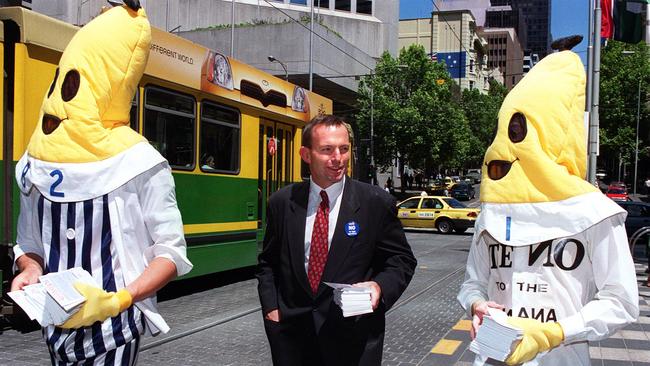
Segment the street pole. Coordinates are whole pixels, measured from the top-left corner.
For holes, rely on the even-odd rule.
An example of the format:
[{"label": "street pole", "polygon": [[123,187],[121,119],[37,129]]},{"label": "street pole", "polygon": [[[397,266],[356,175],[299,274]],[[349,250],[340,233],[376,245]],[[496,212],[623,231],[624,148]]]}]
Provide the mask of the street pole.
[{"label": "street pole", "polygon": [[587,75],[586,104],[585,110],[587,113],[591,113],[592,84],[593,80],[592,79],[593,67],[594,35],[593,37],[594,29],[593,19],[594,13],[594,0],[589,0],[589,34],[588,45],[587,68]]},{"label": "street pole", "polygon": [[231,36],[230,53],[230,57],[234,59],[234,38],[235,18],[235,0],[231,0]]},{"label": "street pole", "polygon": [[310,28],[309,49],[309,90],[313,92],[313,45],[314,23],[314,0],[311,0],[311,7],[310,11],[311,15],[310,24]]},{"label": "street pole", "polygon": [[645,42],[646,44],[650,44],[650,4],[647,4],[646,6],[646,10],[645,29]]},{"label": "street pole", "polygon": [[599,153],[599,96],[600,74],[600,41],[601,13],[600,2],[596,0],[594,11],[593,43],[594,47],[593,54],[593,62],[591,90],[592,90],[591,107],[591,113],[589,114],[588,165],[587,181],[595,185],[596,177],[597,157]]},{"label": "street pole", "polygon": [[[370,112],[370,162],[372,170],[371,171],[371,184],[374,184],[374,171],[375,167],[374,156],[374,86],[375,85],[371,84],[370,89],[370,97],[371,101]],[[371,71],[371,82],[374,81],[374,71]]]},{"label": "street pole", "polygon": [[641,86],[641,79],[639,79],[638,88],[637,108],[636,123],[636,133],[635,156],[634,177],[633,192],[636,196],[637,191],[636,186],[637,188],[637,179],[638,157],[639,134],[639,126],[640,108]]},{"label": "street pole", "polygon": [[285,81],[288,81],[288,69],[285,63],[279,60],[273,56],[271,55],[270,55],[266,58],[271,62],[277,62],[281,65],[284,70],[285,74]]}]

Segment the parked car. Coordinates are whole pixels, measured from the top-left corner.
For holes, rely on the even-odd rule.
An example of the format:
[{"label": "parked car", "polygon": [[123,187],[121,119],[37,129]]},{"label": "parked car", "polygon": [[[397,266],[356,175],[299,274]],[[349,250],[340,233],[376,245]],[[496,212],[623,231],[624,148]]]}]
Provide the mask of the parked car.
[{"label": "parked car", "polygon": [[398,217],[404,227],[429,228],[436,228],[440,233],[447,234],[452,232],[463,233],[469,228],[473,227],[476,219],[481,210],[477,208],[469,208],[457,200],[453,198],[441,196],[418,196],[412,197],[398,204]]},{"label": "parked car", "polygon": [[469,200],[475,198],[475,192],[473,187],[471,184],[463,183],[462,182],[453,186],[450,193],[451,197],[455,198],[459,200]]},{"label": "parked car", "polygon": [[481,171],[477,172],[471,171],[473,172],[469,172],[464,176],[467,178],[468,178],[472,179],[472,183],[479,184],[481,181]]},{"label": "parked car", "polygon": [[436,196],[446,196],[447,190],[447,186],[443,180],[437,179],[432,181],[428,184],[427,191],[428,194]]},{"label": "parked car", "polygon": [[456,183],[453,179],[452,177],[447,176],[443,178],[443,181],[445,185],[447,190],[450,190],[452,186]]},{"label": "parked car", "polygon": [[619,185],[610,184],[606,192],[605,191],[606,196],[616,201],[629,201],[630,199],[628,195],[627,190],[624,186],[622,187]]},{"label": "parked car", "polygon": [[625,225],[628,237],[630,237],[639,229],[646,226],[650,226],[650,203],[641,202],[625,201],[619,201],[618,204],[628,212],[627,219],[626,217]]}]

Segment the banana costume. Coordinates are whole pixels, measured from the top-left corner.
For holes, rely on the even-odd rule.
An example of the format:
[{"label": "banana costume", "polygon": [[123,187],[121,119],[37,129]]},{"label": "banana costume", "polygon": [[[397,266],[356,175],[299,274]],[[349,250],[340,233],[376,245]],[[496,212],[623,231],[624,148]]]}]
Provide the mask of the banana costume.
[{"label": "banana costume", "polygon": [[[515,362],[522,362],[536,356],[541,365],[590,365],[588,341],[603,339],[638,317],[638,294],[634,265],[629,252],[624,224],[626,212],[583,179],[586,171],[586,141],[583,123],[585,79],[584,67],[576,53],[567,50],[548,55],[532,69],[506,97],[500,110],[496,137],[486,152],[482,174],[481,197],[482,205],[468,259],[465,281],[457,298],[468,312],[473,304],[488,300],[504,305],[509,316],[539,320],[524,323],[538,336],[532,351],[522,349],[530,345],[529,338],[514,352],[517,356]],[[502,363],[477,356],[475,365]],[[526,352],[531,356],[518,358]]]},{"label": "banana costume", "polygon": [[63,53],[52,84],[42,104],[39,122],[25,154],[16,165],[16,180],[22,193],[15,258],[31,252],[43,259],[45,273],[81,266],[91,273],[101,288],[84,286],[80,291],[87,299],[83,308],[61,327],[47,326],[43,332],[54,364],[63,364],[84,361],[99,364],[117,359],[125,365],[135,361],[140,336],[146,329],[152,333],[166,332],[169,328],[156,309],[155,295],[131,306],[132,298],[124,288],[140,276],[149,262],[160,256],[174,262],[178,276],[187,273],[193,267],[187,258],[181,218],[176,204],[173,179],[167,162],[146,140],[129,127],[129,114],[132,99],[147,62],[151,39],[151,29],[145,13],[136,0],[130,0],[127,6],[114,7],[90,22],[76,33]]}]

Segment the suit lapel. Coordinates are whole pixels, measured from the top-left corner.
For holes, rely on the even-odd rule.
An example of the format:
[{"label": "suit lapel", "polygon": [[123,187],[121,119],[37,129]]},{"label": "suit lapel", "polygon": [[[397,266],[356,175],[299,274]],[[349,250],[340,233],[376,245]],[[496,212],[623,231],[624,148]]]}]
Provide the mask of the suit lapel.
[{"label": "suit lapel", "polygon": [[[348,236],[345,231],[346,224],[353,221],[359,224],[358,213],[360,206],[355,187],[350,178],[346,178],[346,182],[341,199],[341,203],[336,225],[328,255],[328,259],[323,274],[322,281],[332,282],[346,258],[349,250],[357,236]],[[319,294],[327,287],[325,286],[319,286]]]},{"label": "suit lapel", "polygon": [[287,238],[291,255],[291,261],[293,269],[298,281],[304,289],[310,294],[312,293],[307,277],[304,264],[305,258],[305,229],[309,190],[309,182],[295,184],[295,189],[292,189],[290,200],[290,211],[287,219],[289,223],[287,228],[288,232]]}]

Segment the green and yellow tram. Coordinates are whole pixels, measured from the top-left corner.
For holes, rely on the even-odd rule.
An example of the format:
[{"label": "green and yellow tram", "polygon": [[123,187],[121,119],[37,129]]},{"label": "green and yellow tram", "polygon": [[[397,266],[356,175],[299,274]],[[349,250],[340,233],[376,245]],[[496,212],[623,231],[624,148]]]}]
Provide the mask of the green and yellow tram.
[{"label": "green and yellow tram", "polygon": [[[177,199],[183,218],[189,256],[195,267],[186,278],[253,265],[261,244],[268,196],[282,186],[301,179],[301,164],[298,152],[301,142],[301,131],[306,122],[319,113],[331,113],[332,104],[330,100],[217,52],[158,29],[153,28],[150,55],[145,74],[140,83],[131,111],[131,127],[145,136],[169,161],[175,178]],[[71,25],[22,8],[0,8],[1,65],[3,69],[0,136],[2,137],[0,195],[2,201],[0,251],[5,292],[11,268],[11,247],[15,240],[15,228],[19,206],[18,190],[15,185],[14,166],[23,153],[36,124],[41,103],[55,72],[61,53],[78,28]]]}]

